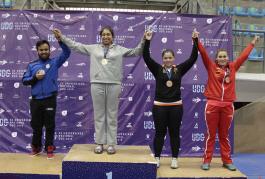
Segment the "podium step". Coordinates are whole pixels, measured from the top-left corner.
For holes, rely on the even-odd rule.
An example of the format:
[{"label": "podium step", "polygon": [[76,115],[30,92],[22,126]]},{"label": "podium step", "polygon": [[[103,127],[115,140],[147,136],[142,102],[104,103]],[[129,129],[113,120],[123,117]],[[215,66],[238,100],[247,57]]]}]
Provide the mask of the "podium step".
[{"label": "podium step", "polygon": [[166,158],[162,157],[161,160],[160,167],[157,171],[157,178],[162,179],[195,179],[193,178],[200,179],[205,179],[203,178],[212,179],[247,179],[247,177],[238,170],[236,171],[229,171],[226,169],[222,167],[222,163],[220,158],[213,158],[210,170],[206,171],[201,170],[200,165],[201,167],[202,158],[179,158],[178,160],[179,168],[177,169],[171,169],[170,166],[171,162],[171,158]]},{"label": "podium step", "polygon": [[7,179],[17,178],[22,179],[60,179],[61,173],[61,165],[63,158],[66,155],[60,154],[56,154],[54,159],[51,160],[47,160],[47,158],[46,153],[34,157],[24,153],[0,153],[0,178]]},{"label": "podium step", "polygon": [[157,170],[156,168],[155,159],[151,155],[151,151],[149,146],[116,146],[117,153],[113,155],[108,155],[105,150],[102,154],[95,154],[94,149],[95,145],[89,144],[75,144],[63,160],[62,167],[62,175],[63,179],[71,179],[75,178],[82,179],[142,179],[156,179],[156,174]]}]

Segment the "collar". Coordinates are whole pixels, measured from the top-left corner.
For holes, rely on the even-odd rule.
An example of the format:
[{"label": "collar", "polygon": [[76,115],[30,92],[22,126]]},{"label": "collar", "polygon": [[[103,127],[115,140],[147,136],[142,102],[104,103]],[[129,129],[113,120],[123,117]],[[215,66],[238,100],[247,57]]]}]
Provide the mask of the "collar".
[{"label": "collar", "polygon": [[[172,65],[170,69],[175,68],[176,68],[176,65]],[[164,69],[168,69],[170,68],[166,68],[164,64],[162,64],[162,66]]]},{"label": "collar", "polygon": [[[110,45],[109,48],[112,48],[116,46],[117,45],[113,43],[113,44]],[[105,47],[101,42],[100,46],[103,48],[105,48]]]},{"label": "collar", "polygon": [[217,60],[215,61],[216,65],[217,66],[222,69],[230,68],[229,67],[229,60],[225,66],[222,66],[217,63]]}]

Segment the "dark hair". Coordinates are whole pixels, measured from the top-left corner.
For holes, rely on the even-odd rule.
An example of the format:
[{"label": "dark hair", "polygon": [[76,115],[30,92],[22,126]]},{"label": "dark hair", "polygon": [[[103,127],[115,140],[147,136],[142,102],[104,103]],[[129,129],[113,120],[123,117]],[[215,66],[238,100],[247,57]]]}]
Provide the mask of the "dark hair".
[{"label": "dark hair", "polygon": [[100,31],[100,35],[101,37],[104,30],[109,30],[112,35],[112,37],[114,37],[114,33],[113,29],[109,26],[107,26],[103,27]]},{"label": "dark hair", "polygon": [[172,49],[164,49],[162,53],[162,59],[164,57],[165,53],[170,53],[174,56],[172,57],[175,57],[174,52]]},{"label": "dark hair", "polygon": [[222,52],[223,51],[227,53],[227,51],[228,50],[224,49],[220,48],[222,49],[218,49],[216,53],[216,59],[218,56],[219,52]]},{"label": "dark hair", "polygon": [[44,44],[47,44],[49,47],[50,49],[50,45],[48,41],[46,40],[39,40],[38,42],[37,40],[36,47],[37,51],[39,47]]}]

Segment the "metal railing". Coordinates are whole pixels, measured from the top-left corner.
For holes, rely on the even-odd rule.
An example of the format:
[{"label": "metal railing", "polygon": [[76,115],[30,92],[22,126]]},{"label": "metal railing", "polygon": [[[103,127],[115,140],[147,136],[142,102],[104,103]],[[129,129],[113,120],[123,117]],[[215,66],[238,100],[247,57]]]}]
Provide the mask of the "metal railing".
[{"label": "metal railing", "polygon": [[257,73],[265,73],[265,31],[252,30],[234,29],[233,30],[233,52],[238,52],[238,54],[236,55],[234,56],[238,56],[238,55],[242,51],[255,35],[261,36],[259,41],[255,47],[256,49],[260,49],[263,54],[261,57],[264,57],[256,60],[248,60],[254,63],[248,65],[255,65],[259,67],[260,69],[260,71],[250,71],[246,70],[246,72]]}]

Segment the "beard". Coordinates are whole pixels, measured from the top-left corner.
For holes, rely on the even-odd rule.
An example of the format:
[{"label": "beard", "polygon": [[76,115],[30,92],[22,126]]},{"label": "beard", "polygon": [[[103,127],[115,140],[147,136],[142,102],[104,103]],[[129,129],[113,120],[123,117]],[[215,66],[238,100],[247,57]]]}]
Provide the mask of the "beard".
[{"label": "beard", "polygon": [[51,54],[47,54],[43,55],[39,54],[38,55],[41,60],[48,60],[50,55]]}]

